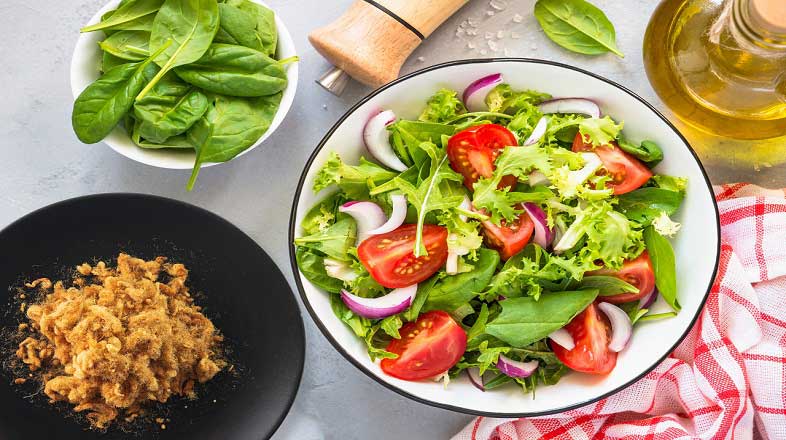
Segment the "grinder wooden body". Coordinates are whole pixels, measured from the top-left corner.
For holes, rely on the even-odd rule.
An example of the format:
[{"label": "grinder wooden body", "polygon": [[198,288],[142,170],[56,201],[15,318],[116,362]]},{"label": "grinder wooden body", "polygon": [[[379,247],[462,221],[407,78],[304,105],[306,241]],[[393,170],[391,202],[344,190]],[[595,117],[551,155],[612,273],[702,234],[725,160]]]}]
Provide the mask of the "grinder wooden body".
[{"label": "grinder wooden body", "polygon": [[397,78],[402,65],[415,48],[449,17],[469,0],[356,0],[344,14],[331,24],[313,31],[309,36],[309,40],[316,50],[333,64],[357,80],[372,87],[378,87]]}]

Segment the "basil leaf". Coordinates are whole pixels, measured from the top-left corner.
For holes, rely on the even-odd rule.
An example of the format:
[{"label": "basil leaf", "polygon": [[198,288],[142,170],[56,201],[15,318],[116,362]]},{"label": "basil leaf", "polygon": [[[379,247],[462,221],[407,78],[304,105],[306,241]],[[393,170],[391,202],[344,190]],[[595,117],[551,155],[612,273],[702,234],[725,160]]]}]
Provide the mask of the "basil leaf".
[{"label": "basil leaf", "polygon": [[340,292],[343,286],[343,282],[338,279],[330,277],[326,272],[324,262],[324,258],[311,249],[301,246],[297,248],[295,256],[297,265],[304,277],[316,286],[330,293],[336,293]]},{"label": "basil leaf", "polygon": [[473,263],[474,269],[468,272],[445,277],[439,280],[430,291],[423,308],[424,311],[435,310],[453,311],[476,297],[490,281],[500,260],[499,254],[493,250],[482,248],[477,251],[478,260]]},{"label": "basil leaf", "polygon": [[677,299],[676,270],[675,256],[671,244],[666,238],[661,236],[651,225],[644,230],[644,241],[654,268],[656,285],[662,297],[675,311],[679,311],[681,307]]},{"label": "basil leaf", "polygon": [[639,223],[643,226],[647,226],[664,211],[668,215],[674,214],[680,206],[684,197],[683,193],[660,188],[650,187],[644,187],[619,196],[619,203],[616,208],[628,218]]},{"label": "basil leaf", "polygon": [[601,10],[584,0],[538,0],[535,5],[534,14],[547,36],[557,44],[569,50],[579,53],[593,55],[606,53],[610,51],[619,56],[624,57],[617,47],[615,30],[612,24]]},{"label": "basil leaf", "polygon": [[594,275],[592,276],[588,276],[583,278],[579,286],[580,289],[597,289],[599,296],[611,296],[626,293],[638,293],[639,289],[636,287],[619,278],[612,276]]},{"label": "basil leaf", "polygon": [[524,347],[546,337],[551,333],[567,324],[579,313],[585,309],[598,295],[598,290],[584,290],[548,293],[543,293],[537,301],[533,297],[510,298],[500,302],[502,313],[486,326],[486,332],[515,347]]}]

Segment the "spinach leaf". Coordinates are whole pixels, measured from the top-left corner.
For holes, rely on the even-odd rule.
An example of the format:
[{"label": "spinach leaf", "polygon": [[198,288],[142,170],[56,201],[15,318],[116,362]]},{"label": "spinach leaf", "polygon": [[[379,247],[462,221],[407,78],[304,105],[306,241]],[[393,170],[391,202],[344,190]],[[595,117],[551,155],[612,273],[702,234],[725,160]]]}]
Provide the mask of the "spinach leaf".
[{"label": "spinach leaf", "polygon": [[202,57],[194,62],[174,69],[177,75],[185,81],[210,92],[231,96],[251,97],[266,96],[281,92],[287,85],[287,77],[282,62],[277,61],[256,50],[241,46],[222,44],[212,44]]},{"label": "spinach leaf", "polygon": [[659,234],[652,225],[644,229],[644,241],[651,260],[655,274],[656,285],[662,297],[675,311],[679,311],[681,307],[677,299],[676,269],[676,265],[674,252],[670,242],[664,237]]},{"label": "spinach leaf", "polygon": [[372,331],[372,325],[370,321],[355,314],[345,305],[338,294],[331,294],[330,297],[331,307],[335,315],[351,328],[356,335],[361,338],[368,338],[366,342],[370,345],[371,339],[374,335]]},{"label": "spinach leaf", "polygon": [[324,258],[318,254],[313,250],[306,247],[297,247],[296,252],[296,262],[300,270],[304,277],[316,286],[330,293],[339,293],[343,286],[343,282],[338,279],[330,277],[326,272],[324,262]]},{"label": "spinach leaf", "polygon": [[119,65],[111,69],[84,90],[74,102],[72,114],[72,126],[78,138],[85,143],[97,143],[107,136],[124,117],[132,107],[134,100],[147,81],[158,69],[152,62],[154,57],[150,57],[147,61]]},{"label": "spinach leaf", "polygon": [[391,144],[398,155],[406,165],[410,166],[414,165],[418,168],[424,164],[429,158],[426,152],[420,148],[420,144],[424,142],[428,142],[439,145],[443,136],[452,136],[456,131],[455,127],[447,124],[417,121],[402,120],[390,125],[388,129],[391,133]]},{"label": "spinach leaf", "polygon": [[481,308],[475,321],[471,328],[467,332],[467,345],[468,349],[471,347],[477,347],[481,341],[476,340],[486,333],[486,327],[489,317],[489,311],[487,303],[482,303]]},{"label": "spinach leaf", "polygon": [[439,279],[440,278],[437,274],[426,281],[419,284],[418,286],[416,295],[410,307],[402,314],[408,322],[415,321],[418,317],[432,289]]},{"label": "spinach leaf", "polygon": [[546,293],[542,294],[538,301],[531,297],[511,298],[501,301],[502,311],[495,319],[486,325],[486,332],[515,347],[524,347],[546,337],[551,333],[565,325],[588,306],[598,296],[598,290],[586,290]]},{"label": "spinach leaf", "polygon": [[195,147],[197,156],[192,174],[187,186],[188,191],[193,189],[201,164],[207,162],[227,162],[250,147],[268,130],[279,106],[282,94],[278,94],[252,99],[215,95],[207,111],[187,132],[188,139]]},{"label": "spinach leaf", "polygon": [[219,26],[218,6],[216,0],[165,0],[155,17],[151,33],[150,44],[150,51],[157,51],[162,47],[167,46],[163,53],[155,57],[155,62],[161,67],[160,71],[139,94],[139,99],[143,98],[163,76],[175,67],[195,62],[204,55],[210,46]]},{"label": "spinach leaf", "polygon": [[268,8],[257,3],[247,0],[227,0],[226,4],[252,15],[256,17],[257,24],[255,31],[262,45],[262,52],[272,57],[276,54],[278,40],[278,36],[274,12]]},{"label": "spinach leaf", "polygon": [[600,296],[611,296],[626,293],[638,293],[639,289],[623,280],[614,276],[592,275],[583,278],[579,286],[580,289],[591,289],[598,290]]},{"label": "spinach leaf", "polygon": [[499,254],[493,250],[482,248],[477,251],[478,260],[473,262],[474,270],[442,278],[429,291],[423,310],[441,310],[452,312],[478,295],[488,284],[495,272],[500,259]]},{"label": "spinach leaf", "polygon": [[171,74],[165,76],[145,97],[134,104],[134,115],[139,124],[134,128],[139,137],[156,144],[164,143],[173,136],[185,133],[207,111],[209,102],[207,96],[197,89],[180,81]]},{"label": "spinach leaf", "polygon": [[102,56],[101,73],[104,74],[113,68],[123,64],[126,64],[130,62],[129,60],[122,59],[103,51]]},{"label": "spinach leaf", "polygon": [[629,142],[625,138],[620,138],[618,141],[619,148],[637,158],[648,165],[651,168],[655,166],[663,160],[663,153],[659,146],[655,142],[647,140],[643,141],[638,146]]},{"label": "spinach leaf", "polygon": [[149,46],[150,33],[145,31],[140,31],[125,30],[114,33],[98,44],[103,51],[121,59],[135,61],[140,61],[149,57]]},{"label": "spinach leaf", "polygon": [[220,25],[219,29],[214,39],[214,43],[221,43],[239,45],[260,51],[264,50],[259,36],[256,32],[257,22],[256,16],[249,13],[234,6],[224,3],[219,3]]},{"label": "spinach leaf", "polygon": [[295,244],[300,247],[308,248],[319,252],[337,260],[344,261],[351,261],[348,253],[349,249],[354,245],[356,238],[356,226],[354,220],[350,218],[344,218],[326,229],[307,236],[295,239]]},{"label": "spinach leaf", "polygon": [[150,149],[193,149],[194,147],[188,140],[186,135],[182,134],[170,137],[166,141],[159,143],[155,143],[141,137],[137,130],[132,133],[132,141],[141,148]]},{"label": "spinach leaf", "polygon": [[165,0],[131,0],[121,4],[114,12],[99,23],[82,28],[80,32],[91,32],[99,30],[114,29],[114,30],[123,29],[128,29],[129,24],[148,16],[153,16],[162,6]]},{"label": "spinach leaf", "polygon": [[619,202],[617,209],[630,219],[639,223],[643,226],[647,226],[664,211],[669,216],[678,210],[684,197],[683,193],[660,188],[650,187],[644,187],[619,196]]},{"label": "spinach leaf", "polygon": [[539,23],[548,37],[557,44],[569,50],[579,53],[593,55],[600,54],[610,51],[619,56],[624,56],[617,47],[614,27],[602,11],[584,0],[538,0],[535,5],[534,14]]}]

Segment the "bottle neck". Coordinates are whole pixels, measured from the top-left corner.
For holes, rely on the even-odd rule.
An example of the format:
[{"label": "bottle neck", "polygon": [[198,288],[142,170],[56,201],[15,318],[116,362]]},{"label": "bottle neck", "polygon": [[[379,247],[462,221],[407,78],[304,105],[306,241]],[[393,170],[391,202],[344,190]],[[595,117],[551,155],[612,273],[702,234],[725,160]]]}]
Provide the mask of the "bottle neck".
[{"label": "bottle neck", "polygon": [[785,0],[728,0],[726,9],[718,21],[725,21],[729,31],[740,44],[750,50],[760,50],[772,52],[786,52],[786,22],[783,17],[786,9],[781,2]]}]

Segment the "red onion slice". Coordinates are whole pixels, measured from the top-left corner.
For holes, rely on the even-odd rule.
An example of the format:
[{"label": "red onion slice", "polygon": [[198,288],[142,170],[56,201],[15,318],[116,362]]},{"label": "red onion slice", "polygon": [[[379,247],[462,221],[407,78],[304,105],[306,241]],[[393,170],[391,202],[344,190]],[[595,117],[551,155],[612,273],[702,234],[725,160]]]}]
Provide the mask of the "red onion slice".
[{"label": "red onion slice", "polygon": [[[459,206],[459,208],[463,210],[468,212],[473,211],[473,206],[471,201],[468,195],[465,194],[462,202]],[[469,218],[465,215],[460,213],[459,217],[462,221],[466,222]]]},{"label": "red onion slice", "polygon": [[397,289],[396,289],[384,296],[376,298],[365,298],[354,295],[345,290],[341,290],[341,299],[351,311],[360,316],[370,319],[380,319],[397,314],[409,308],[417,292],[417,284]]},{"label": "red onion slice", "polygon": [[473,385],[481,391],[485,393],[485,386],[484,388],[483,378],[480,376],[478,368],[469,368],[465,370],[470,381]]},{"label": "red onion slice", "polygon": [[355,219],[357,226],[357,243],[360,243],[370,236],[369,231],[379,228],[386,223],[387,219],[385,214],[381,207],[372,202],[364,201],[350,201],[339,207],[339,211],[350,215]]},{"label": "red onion slice", "polygon": [[368,120],[363,130],[363,140],[366,147],[373,157],[386,166],[397,171],[402,172],[408,168],[398,157],[390,144],[387,126],[395,122],[396,116],[392,110],[386,110],[379,113]]},{"label": "red onion slice", "polygon": [[406,196],[397,194],[391,196],[392,210],[390,218],[382,225],[367,232],[368,236],[382,234],[393,231],[399,227],[404,223],[407,213],[407,201]]},{"label": "red onion slice", "polygon": [[650,307],[655,301],[658,295],[658,291],[659,290],[655,289],[650,294],[645,296],[641,298],[638,305],[639,309],[646,309]]},{"label": "red onion slice", "polygon": [[555,343],[561,346],[567,350],[571,350],[575,347],[575,343],[573,337],[565,328],[561,328],[549,334],[548,338],[552,340]]},{"label": "red onion slice", "polygon": [[604,302],[597,305],[608,318],[611,324],[612,332],[608,347],[610,351],[618,352],[622,351],[627,346],[632,334],[632,324],[628,315],[620,308],[610,303]]},{"label": "red onion slice", "polygon": [[488,110],[485,102],[485,98],[491,90],[503,81],[501,74],[497,73],[479,79],[471,83],[465,90],[462,97],[464,104],[468,111],[473,112]]},{"label": "red onion slice", "polygon": [[454,275],[458,273],[458,254],[452,251],[449,251],[448,256],[445,267],[446,273],[449,275]]},{"label": "red onion slice", "polygon": [[534,232],[535,230],[533,241],[541,247],[547,250],[552,243],[554,236],[552,229],[548,227],[546,215],[544,211],[540,207],[533,203],[524,203],[525,210],[534,224]]},{"label": "red onion slice", "polygon": [[533,131],[523,144],[524,146],[528,146],[533,145],[537,143],[542,139],[546,132],[548,125],[548,117],[544,116],[540,118]]},{"label": "red onion slice", "polygon": [[347,262],[340,261],[330,258],[324,258],[324,264],[326,272],[330,277],[345,281],[352,281],[356,279],[358,275],[350,266]]},{"label": "red onion slice", "polygon": [[502,373],[510,377],[517,378],[522,378],[529,377],[537,368],[540,363],[536,360],[528,362],[515,361],[503,355],[500,355],[496,366]]},{"label": "red onion slice", "polygon": [[542,113],[546,114],[557,113],[565,113],[584,114],[594,118],[600,118],[601,114],[600,107],[594,101],[584,98],[559,98],[542,102],[539,107]]}]

